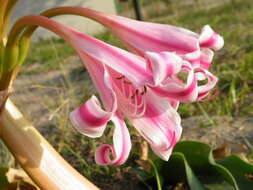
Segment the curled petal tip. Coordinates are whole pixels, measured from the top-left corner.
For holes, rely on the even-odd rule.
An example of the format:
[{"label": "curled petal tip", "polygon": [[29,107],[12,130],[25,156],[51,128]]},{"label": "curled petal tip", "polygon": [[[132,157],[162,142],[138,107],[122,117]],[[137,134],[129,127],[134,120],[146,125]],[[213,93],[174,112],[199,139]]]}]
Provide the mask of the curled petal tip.
[{"label": "curled petal tip", "polygon": [[218,81],[218,78],[211,73],[205,69],[200,69],[198,73],[196,73],[198,78],[203,80],[207,79],[207,83],[203,85],[198,86],[198,97],[197,101],[200,101],[207,96],[208,96],[209,93],[214,87]]},{"label": "curled petal tip", "polygon": [[103,110],[102,109],[96,97],[92,96],[86,103],[82,105],[77,109],[71,112],[69,117],[72,123],[76,130],[85,135],[89,137],[94,138],[100,137],[103,133],[107,124],[107,123],[110,119],[111,115],[111,113]]},{"label": "curled petal tip", "polygon": [[205,26],[204,26],[201,33],[199,37],[199,42],[201,47],[205,47],[210,48],[214,50],[218,50],[222,48],[224,44],[224,39],[218,34],[214,32],[212,28],[208,25],[207,25]]},{"label": "curled petal tip", "polygon": [[151,146],[152,149],[154,153],[162,159],[162,160],[167,161],[168,161],[171,155],[173,148],[171,148],[167,150],[161,150]]},{"label": "curled petal tip", "polygon": [[115,165],[115,166],[124,164],[128,157],[131,149],[131,144],[130,135],[126,125],[124,121],[119,114],[115,114],[114,118],[113,116],[112,119],[113,124],[114,122],[115,128],[113,138],[113,145],[107,145],[105,144],[100,146],[96,152],[95,156],[95,160],[97,164],[102,165]]},{"label": "curled petal tip", "polygon": [[115,154],[111,146],[107,145],[101,145],[97,150],[95,154],[95,162],[100,165],[109,165],[110,161],[111,163],[110,158],[110,152],[112,152],[112,154]]},{"label": "curled petal tip", "polygon": [[179,72],[183,63],[183,61],[179,56],[174,53],[166,52],[157,53],[153,52],[147,52],[146,51],[145,56],[148,62],[148,66],[150,70],[151,70],[153,74],[154,84],[155,86],[158,85],[169,77]]}]

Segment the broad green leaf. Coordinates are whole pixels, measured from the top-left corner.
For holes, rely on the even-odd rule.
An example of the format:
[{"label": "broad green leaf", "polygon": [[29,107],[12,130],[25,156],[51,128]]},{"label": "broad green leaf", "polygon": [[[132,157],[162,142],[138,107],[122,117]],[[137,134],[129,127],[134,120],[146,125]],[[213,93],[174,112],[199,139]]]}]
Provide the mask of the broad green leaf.
[{"label": "broad green leaf", "polygon": [[162,172],[162,176],[165,178],[166,176],[166,181],[168,181],[170,185],[171,183],[174,184],[182,182],[187,182],[191,189],[192,190],[206,190],[202,184],[200,183],[198,179],[193,172],[187,161],[182,153],[176,152],[171,155],[169,162],[165,163],[163,168],[161,172]]},{"label": "broad green leaf", "polygon": [[205,187],[207,187],[208,190],[234,190],[234,187],[229,184],[228,183],[224,181],[224,182],[217,184],[213,183],[215,184],[206,184]]},{"label": "broad green leaf", "polygon": [[[191,190],[249,190],[253,189],[253,166],[245,162],[236,156],[231,156],[227,158],[220,160],[216,160],[214,159],[211,147],[208,145],[200,142],[192,141],[182,141],[177,144],[171,157],[168,162],[157,160],[154,162],[158,171],[160,175],[164,180],[164,185],[175,185],[179,183],[187,183]],[[150,175],[154,178],[152,174]]]},{"label": "broad green leaf", "polygon": [[210,146],[206,144],[200,142],[194,141],[182,141],[177,144],[174,150],[174,152],[179,152],[183,153],[186,159],[194,172],[199,177],[200,181],[204,184],[220,184],[224,183],[224,179],[226,181],[233,186],[237,190],[239,190],[238,186],[235,179],[234,178],[230,172],[223,166],[216,163],[213,157],[212,150]]},{"label": "broad green leaf", "polygon": [[242,160],[237,156],[230,156],[224,159],[216,161],[218,163],[226,168],[232,174],[235,179],[239,189],[242,190],[249,190],[253,189],[253,167],[252,165],[247,163]]}]

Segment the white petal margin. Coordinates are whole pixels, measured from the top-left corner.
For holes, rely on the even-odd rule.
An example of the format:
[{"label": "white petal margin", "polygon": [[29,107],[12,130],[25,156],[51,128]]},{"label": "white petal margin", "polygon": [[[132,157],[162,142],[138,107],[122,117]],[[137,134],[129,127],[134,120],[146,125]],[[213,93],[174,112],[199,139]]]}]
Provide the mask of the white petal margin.
[{"label": "white petal margin", "polygon": [[165,161],[168,161],[170,157],[173,150],[173,147],[172,147],[167,150],[162,150],[155,147],[150,146],[152,147],[151,148],[155,154]]},{"label": "white petal margin", "polygon": [[102,165],[122,165],[127,159],[129,155],[131,148],[131,144],[130,135],[126,125],[123,119],[118,112],[111,119],[115,126],[115,128],[113,138],[113,146],[111,145],[105,144],[100,146],[96,152],[95,156],[95,160],[97,164]]},{"label": "white petal margin", "polygon": [[218,34],[214,32],[212,28],[208,25],[205,25],[202,29],[201,33],[199,37],[199,42],[201,47],[205,47],[210,48],[214,50],[218,50],[222,48],[224,45],[224,39]]},{"label": "white petal margin", "polygon": [[153,87],[151,85],[150,87],[154,93],[155,92],[158,96],[165,97],[176,100],[182,102],[192,102],[196,101],[198,95],[197,88],[197,79],[195,75],[194,74],[194,69],[192,65],[188,62],[184,61],[184,63],[182,66],[180,73],[182,72],[187,73],[187,76],[186,83],[175,76],[171,76],[173,77],[169,78],[164,82],[161,85]]},{"label": "white petal margin", "polygon": [[100,104],[98,100],[95,96],[92,96],[87,102],[79,107],[79,108],[75,110],[70,113],[70,119],[72,123],[76,130],[80,132],[82,134],[92,138],[100,137],[103,133],[106,127],[107,123],[111,118],[112,114],[112,112],[107,112],[102,109]]},{"label": "white petal margin", "polygon": [[197,76],[198,80],[204,80],[204,78],[208,80],[207,81],[206,84],[198,86],[198,98],[197,100],[199,101],[206,97],[209,93],[214,87],[218,81],[218,78],[211,73],[207,70],[202,68],[200,68],[196,71],[195,75]]},{"label": "white petal margin", "polygon": [[166,80],[166,78],[171,76],[179,72],[183,63],[183,60],[178,56],[174,53],[166,52],[157,53],[153,52],[146,52],[145,54],[145,58],[146,58],[148,62],[148,66],[151,71],[152,71],[154,79],[154,84],[155,86],[160,84],[162,81]]}]

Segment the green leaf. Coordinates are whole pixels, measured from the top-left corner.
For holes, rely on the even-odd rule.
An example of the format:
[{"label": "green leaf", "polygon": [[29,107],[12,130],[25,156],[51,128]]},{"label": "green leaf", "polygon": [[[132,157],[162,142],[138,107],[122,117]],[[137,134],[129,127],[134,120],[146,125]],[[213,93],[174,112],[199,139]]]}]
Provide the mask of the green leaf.
[{"label": "green leaf", "polygon": [[[212,150],[210,146],[206,144],[200,142],[192,141],[182,141],[177,144],[168,162],[157,160],[153,163],[157,166],[156,167],[159,172],[159,176],[164,179],[164,186],[169,186],[173,185],[175,186],[179,183],[188,184],[191,190],[248,190],[253,189],[253,166],[245,162],[236,156],[231,156],[221,160],[215,160],[213,156]],[[155,176],[151,175],[153,178]]]},{"label": "green leaf", "polygon": [[252,165],[245,162],[238,157],[233,155],[221,160],[219,160],[216,162],[228,169],[235,179],[238,186],[238,189],[243,190],[253,189],[253,167]]},{"label": "green leaf", "polygon": [[153,177],[155,177],[151,175],[144,170],[140,168],[135,167],[133,168],[132,168],[129,170],[137,174],[138,177],[143,181],[145,181]]},{"label": "green leaf", "polygon": [[169,162],[167,162],[164,166],[163,170],[161,171],[164,177],[166,176],[166,177],[170,184],[175,184],[183,182],[187,182],[191,189],[192,190],[206,190],[202,184],[200,183],[198,179],[193,172],[187,161],[182,153],[178,152],[171,154],[171,156]]},{"label": "green leaf", "polygon": [[206,144],[200,142],[194,141],[182,141],[177,144],[174,150],[175,152],[179,152],[183,153],[185,157],[192,169],[197,175],[202,183],[207,185],[208,187],[208,184],[223,184],[225,179],[225,181],[226,181],[233,186],[237,190],[239,190],[236,181],[232,175],[224,166],[217,164],[213,157],[212,150],[210,146]]},{"label": "green leaf", "polygon": [[234,187],[229,184],[225,181],[224,182],[217,184],[213,183],[215,184],[206,184],[205,187],[207,187],[208,190],[234,190]]},{"label": "green leaf", "polygon": [[148,173],[144,170],[140,168],[135,167],[133,168],[132,168],[129,170],[137,174],[138,177],[146,187],[147,188],[151,190],[152,190],[152,186],[151,188],[149,182],[153,180],[151,179],[155,177],[154,176]]}]

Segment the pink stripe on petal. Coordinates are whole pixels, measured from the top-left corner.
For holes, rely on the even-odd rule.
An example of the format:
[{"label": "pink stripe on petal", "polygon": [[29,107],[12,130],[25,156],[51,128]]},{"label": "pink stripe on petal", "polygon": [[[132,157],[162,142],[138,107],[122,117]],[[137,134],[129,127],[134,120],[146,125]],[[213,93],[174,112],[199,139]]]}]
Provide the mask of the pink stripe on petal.
[{"label": "pink stripe on petal", "polygon": [[[152,93],[153,92],[148,91],[146,95],[147,103],[147,108],[146,112],[143,117],[137,118],[130,118],[129,117],[130,121],[137,130],[147,141],[151,146],[153,150],[166,151],[172,148],[179,139],[181,135],[182,130],[181,125],[181,120],[179,115],[170,105],[166,98],[161,98]],[[157,154],[159,156],[164,159],[164,156]]]},{"label": "pink stripe on petal", "polygon": [[111,45],[105,43],[101,41],[83,34],[76,31],[70,30],[69,34],[70,38],[70,41],[74,46],[81,54],[85,54],[96,61],[106,65],[121,74],[127,77],[131,81],[137,85],[141,86],[147,83],[152,83],[153,79],[151,73],[146,71],[146,61],[141,57],[124,50]]},{"label": "pink stripe on petal", "polygon": [[176,100],[172,99],[170,99],[168,100],[171,106],[176,110],[178,109],[180,102]]},{"label": "pink stripe on petal", "polygon": [[96,97],[92,96],[89,100],[78,109],[77,109],[70,113],[70,119],[75,128],[81,133],[85,135],[93,138],[100,137],[103,133],[107,124],[111,117],[112,113],[102,110],[100,106]]},{"label": "pink stripe on petal", "polygon": [[103,103],[103,105],[107,111],[112,112],[114,112],[117,108],[116,94],[115,93],[113,88],[112,79],[110,75],[107,70],[106,66],[80,52],[78,52],[80,57],[88,72],[92,80],[95,85],[96,89],[98,92]]},{"label": "pink stripe on petal", "polygon": [[110,15],[105,18],[103,24],[121,39],[130,48],[138,49],[143,55],[147,51],[157,52],[166,51],[181,53],[187,53],[195,51],[199,48],[198,39],[197,40],[198,35],[197,34],[186,29],[174,26],[169,25],[146,22],[142,22],[118,16],[114,16]]},{"label": "pink stripe on petal", "polygon": [[169,77],[179,72],[183,63],[183,60],[178,56],[174,53],[166,52],[157,53],[151,52],[146,52],[145,54],[145,58],[148,60],[149,68],[153,74],[154,80],[154,85],[158,85]]},{"label": "pink stripe on petal", "polygon": [[110,153],[115,156],[114,150],[112,146],[108,145],[104,144],[106,145],[101,145],[98,149],[95,155],[95,159],[97,164],[102,165],[110,165],[107,163],[111,163],[110,157]]},{"label": "pink stripe on petal", "polygon": [[80,106],[79,111],[80,118],[87,124],[96,127],[98,127],[107,123],[109,120],[111,116],[111,113],[106,112],[99,107],[101,106],[98,100],[95,96],[92,96],[90,100],[89,100],[84,104]]},{"label": "pink stripe on petal", "polygon": [[162,97],[165,97],[177,100],[181,102],[192,102],[196,101],[197,97],[197,79],[195,75],[194,74],[194,70],[190,64],[189,63],[182,66],[182,69],[187,71],[188,73],[186,84],[185,85],[182,81],[175,79],[168,80],[165,84],[158,86],[150,86],[150,89],[158,95]]}]

